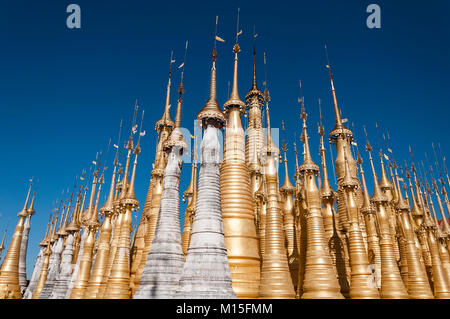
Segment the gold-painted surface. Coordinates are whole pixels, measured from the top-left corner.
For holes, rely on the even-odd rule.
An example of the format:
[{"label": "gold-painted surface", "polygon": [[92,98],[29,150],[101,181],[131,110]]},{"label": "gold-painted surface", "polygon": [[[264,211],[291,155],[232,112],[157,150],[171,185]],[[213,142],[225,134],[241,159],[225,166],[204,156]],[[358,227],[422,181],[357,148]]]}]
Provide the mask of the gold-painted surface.
[{"label": "gold-painted surface", "polygon": [[359,221],[360,212],[357,205],[354,191],[358,187],[358,183],[351,177],[347,158],[345,156],[344,177],[341,184],[346,196],[347,216],[349,223],[349,246],[351,273],[350,286],[350,298],[355,299],[376,299],[380,297],[376,284],[376,278],[372,274],[369,264],[369,261],[365,247]]},{"label": "gold-painted surface", "polygon": [[50,246],[50,242],[47,247],[48,247],[44,252],[44,260],[42,266],[41,271],[38,282],[34,291],[32,295],[32,299],[39,299],[39,297],[44,287],[47,278],[48,272],[49,261],[51,253]]},{"label": "gold-painted surface", "polygon": [[25,203],[23,209],[18,214],[19,219],[6,254],[0,269],[0,299],[19,299],[22,297],[19,282],[19,264],[21,245],[25,219],[28,216],[27,207],[32,185],[31,181],[28,191]]},{"label": "gold-painted surface", "polygon": [[381,273],[381,256],[378,232],[379,234],[378,224],[376,218],[376,211],[374,207],[370,201],[370,199],[366,183],[365,174],[362,165],[362,161],[361,157],[359,157],[361,180],[363,188],[363,204],[361,210],[365,223],[368,237],[368,254],[369,262],[374,270],[375,275],[377,279],[377,285],[380,289]]},{"label": "gold-painted surface", "polygon": [[22,297],[20,288],[19,283],[19,265],[20,247],[22,238],[22,234],[24,226],[25,216],[20,216],[17,224],[12,238],[7,252],[2,264],[0,272],[0,299],[21,299]]},{"label": "gold-painted surface", "polygon": [[315,177],[319,170],[318,166],[313,162],[310,153],[308,137],[306,126],[306,113],[302,104],[303,131],[304,153],[304,159],[299,169],[303,179],[303,192],[302,196],[306,205],[304,212],[306,223],[306,257],[303,282],[303,290],[302,299],[343,299],[344,297],[340,292],[340,288],[327,245],[326,246],[323,218],[321,214],[321,199],[319,190],[316,184]]},{"label": "gold-painted surface", "polygon": [[368,143],[367,148],[369,154],[369,158],[372,170],[374,188],[374,192],[371,200],[376,210],[376,214],[379,227],[379,239],[381,258],[381,298],[386,299],[408,299],[409,297],[401,276],[400,271],[396,259],[394,247],[390,230],[389,217],[386,209],[387,203],[387,199],[383,194],[379,186],[371,154],[371,148]]},{"label": "gold-painted surface", "polygon": [[[118,244],[113,261],[103,298],[108,299],[131,299],[131,293],[130,281],[131,277],[130,270],[131,266],[130,259],[130,252],[131,242],[130,235],[132,228],[132,211],[139,208],[139,202],[136,198],[134,189],[138,156],[140,153],[140,137],[134,150],[135,156],[130,182],[127,191],[120,195],[120,205],[124,209],[119,213],[123,215],[120,227],[120,234],[118,240]],[[128,179],[128,172],[126,167],[124,178],[126,182]],[[128,157],[132,148],[132,143],[130,138]]]},{"label": "gold-painted surface", "polygon": [[444,268],[440,259],[439,252],[438,244],[435,237],[431,227],[427,227],[427,236],[428,244],[430,251],[432,262],[433,285],[434,295],[436,299],[450,299],[450,288],[449,281],[446,275]]},{"label": "gold-painted surface", "polygon": [[162,192],[162,181],[168,158],[166,152],[164,152],[164,144],[171,134],[174,128],[175,124],[171,119],[170,114],[170,98],[171,86],[172,64],[172,57],[169,66],[168,82],[166,92],[166,99],[164,111],[162,117],[155,125],[155,130],[158,132],[159,138],[156,148],[156,152],[151,174],[150,181],[145,202],[133,247],[133,255],[131,261],[131,277],[132,295],[139,287],[140,279],[149,253],[155,232],[159,211],[160,203]]},{"label": "gold-painted surface", "polygon": [[405,251],[407,263],[408,271],[407,287],[410,298],[417,299],[431,299],[433,296],[425,269],[419,260],[421,255],[417,248],[415,243],[416,239],[415,232],[408,216],[410,214],[409,210],[409,206],[403,199],[398,178],[397,176],[397,184],[398,202],[397,206],[399,219],[401,221],[402,237],[404,240]]},{"label": "gold-painted surface", "polygon": [[[89,280],[92,263],[93,253],[95,242],[97,229],[100,224],[97,219],[97,213],[96,208],[98,200],[95,201],[96,188],[98,181],[98,168],[94,173],[93,184],[92,182],[89,204],[87,211],[87,215],[82,217],[82,225],[84,226],[84,230],[87,234],[83,247],[83,253],[79,265],[79,270],[70,294],[70,299],[82,299]],[[99,187],[97,198],[98,199],[101,188]]]},{"label": "gold-painted surface", "polygon": [[267,124],[267,141],[266,156],[264,160],[264,171],[263,171],[267,189],[267,197],[265,235],[266,238],[265,243],[264,255],[262,256],[261,281],[259,290],[260,298],[264,299],[281,298],[286,299],[295,298],[295,294],[289,269],[286,249],[284,244],[283,219],[282,212],[279,206],[278,181],[278,169],[279,151],[272,141],[270,129],[270,120],[268,104],[266,104]]},{"label": "gold-painted surface", "polygon": [[125,208],[125,212],[121,213],[122,219],[119,239],[110,273],[104,293],[103,298],[106,299],[131,299],[130,278],[130,263],[129,259],[130,245],[131,241],[130,236],[132,221],[132,206],[130,206]]},{"label": "gold-painted surface", "polygon": [[244,133],[241,124],[239,107],[230,106],[228,110],[228,120],[226,128],[226,143],[224,149],[223,161],[220,167],[221,204],[224,229],[225,242],[232,281],[233,290],[238,298],[257,298],[258,294],[260,278],[260,260],[256,230],[254,219],[254,201],[250,190],[249,173],[245,160],[244,149]]},{"label": "gold-painted surface", "polygon": [[100,210],[100,213],[104,214],[105,217],[100,230],[99,236],[97,240],[97,251],[94,264],[93,264],[91,273],[87,287],[84,295],[84,299],[93,299],[97,298],[99,293],[106,284],[108,278],[106,276],[106,269],[110,251],[110,245],[112,230],[112,225],[111,220],[114,208],[113,205],[115,186],[116,171],[117,165],[115,165],[112,176],[108,198],[104,205]]}]

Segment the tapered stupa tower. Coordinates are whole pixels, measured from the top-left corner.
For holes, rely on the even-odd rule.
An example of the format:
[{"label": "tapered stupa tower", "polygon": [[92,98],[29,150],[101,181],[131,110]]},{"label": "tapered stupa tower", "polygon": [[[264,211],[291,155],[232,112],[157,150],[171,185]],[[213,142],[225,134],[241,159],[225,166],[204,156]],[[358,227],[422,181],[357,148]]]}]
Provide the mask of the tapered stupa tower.
[{"label": "tapered stupa tower", "polygon": [[319,172],[319,168],[313,161],[311,157],[307,132],[306,119],[307,116],[304,107],[303,103],[301,116],[303,120],[303,131],[302,136],[304,144],[304,155],[303,162],[299,168],[299,172],[302,176],[303,182],[302,196],[306,207],[303,211],[306,225],[306,258],[303,283],[303,290],[302,299],[339,299],[344,298],[340,291],[340,287],[338,281],[329,252],[326,246],[323,218],[321,212],[321,202],[320,193],[315,180],[315,176]]},{"label": "tapered stupa tower", "polygon": [[356,202],[355,189],[358,188],[358,184],[355,180],[351,178],[347,157],[345,155],[345,145],[344,148],[344,159],[345,163],[344,178],[340,184],[343,189],[346,197],[347,215],[349,222],[348,234],[349,240],[349,249],[351,273],[350,288],[350,298],[355,299],[375,299],[379,298],[379,293],[376,284],[376,277],[372,275],[371,269],[369,265],[369,261],[365,247],[359,221],[360,212]]},{"label": "tapered stupa tower", "polygon": [[[111,179],[110,187],[107,200],[99,212],[104,215],[104,218],[97,241],[98,242],[96,258],[93,264],[92,269],[87,288],[84,294],[84,299],[96,299],[100,297],[99,292],[105,288],[108,279],[106,271],[108,261],[110,253],[110,248],[112,229],[112,219],[114,212],[113,202],[114,200],[116,176],[118,163],[118,148],[117,146],[114,162],[114,167]],[[117,145],[120,145],[120,138],[122,126],[122,120],[120,125],[118,141]]]},{"label": "tapered stupa tower", "polygon": [[88,214],[84,220],[82,220],[82,224],[84,227],[84,233],[83,235],[84,239],[82,255],[80,255],[79,270],[70,293],[70,299],[82,299],[89,280],[92,263],[93,253],[97,230],[100,225],[94,205],[94,201],[96,193],[96,186],[98,182],[99,165],[97,165],[93,178],[88,209]]},{"label": "tapered stupa tower", "polygon": [[83,185],[81,185],[79,189],[75,206],[69,224],[64,228],[67,233],[61,258],[60,270],[56,278],[53,289],[50,296],[50,299],[61,299],[65,298],[66,294],[71,278],[73,267],[72,263],[73,253],[74,234],[79,231],[80,228],[76,221],[79,213],[82,194]]},{"label": "tapered stupa tower", "polygon": [[29,198],[32,185],[31,181],[23,209],[18,214],[19,219],[12,238],[7,252],[0,269],[0,299],[18,299],[22,298],[21,288],[19,282],[19,263],[22,239],[25,220],[28,215],[27,211]]},{"label": "tapered stupa tower", "polygon": [[[245,147],[245,161],[248,167],[250,175],[250,188],[254,196],[261,183],[261,167],[259,158],[262,154],[262,150],[265,144],[264,128],[262,122],[262,110],[264,106],[264,94],[258,89],[256,75],[256,49],[254,43],[253,50],[253,62],[252,87],[245,96],[245,100],[247,104],[247,111],[248,125],[246,131],[247,137]],[[253,37],[257,37],[255,33]]]},{"label": "tapered stupa tower", "polygon": [[260,261],[258,241],[254,219],[254,201],[250,186],[249,171],[245,161],[245,146],[244,131],[242,127],[240,115],[245,111],[245,103],[240,99],[238,91],[238,54],[241,50],[237,41],[233,48],[234,56],[234,72],[232,90],[229,98],[225,103],[223,107],[227,117],[227,122],[225,132],[225,142],[223,158],[220,168],[221,204],[225,238],[232,281],[233,289],[238,298],[257,298],[258,294],[260,278]]},{"label": "tapered stupa tower", "polygon": [[139,287],[134,296],[135,299],[158,299],[162,298],[169,299],[173,297],[179,286],[180,277],[182,273],[184,261],[184,255],[182,249],[180,226],[180,210],[179,187],[182,165],[181,157],[183,153],[187,148],[187,144],[180,129],[183,87],[183,78],[184,68],[183,68],[179,90],[179,94],[175,122],[175,127],[168,139],[165,142],[163,146],[168,155],[168,161],[165,169],[163,181],[163,189],[159,214],[154,239],[141,278]]},{"label": "tapered stupa tower", "polygon": [[53,216],[50,230],[47,237],[46,236],[45,243],[46,247],[43,253],[43,260],[41,270],[37,284],[35,289],[32,295],[32,299],[39,299],[41,293],[44,287],[45,283],[47,279],[49,265],[50,261],[50,257],[52,253],[51,248],[52,242],[52,238],[55,234],[56,226],[58,219],[59,208]]},{"label": "tapered stupa tower", "polygon": [[217,103],[216,88],[216,66],[217,52],[215,47],[212,52],[212,63],[210,89],[210,97],[204,106],[197,115],[197,119],[201,120],[204,131],[203,139],[201,145],[201,162],[198,185],[198,195],[190,242],[178,289],[174,297],[183,299],[190,298],[198,299],[203,298],[236,298],[233,289],[225,244],[220,197],[220,177],[219,173],[220,147],[218,133],[224,122],[225,118]]},{"label": "tapered stupa tower", "polygon": [[396,228],[396,216],[394,204],[394,190],[393,186],[391,182],[388,178],[386,172],[384,163],[382,149],[379,153],[380,161],[380,168],[381,166],[379,186],[382,192],[387,199],[388,203],[386,206],[389,218],[389,226],[395,253],[397,261],[400,259],[400,253],[399,244],[397,239]]},{"label": "tapered stupa tower", "polygon": [[368,259],[374,274],[376,278],[376,284],[378,288],[380,288],[381,282],[381,255],[378,235],[379,231],[378,223],[376,215],[376,210],[370,200],[370,196],[368,191],[365,177],[365,173],[363,169],[362,163],[362,159],[358,152],[358,162],[360,167],[360,171],[361,179],[363,190],[363,204],[361,208],[361,212],[364,219],[365,224],[367,233],[367,241],[368,245],[367,249]]},{"label": "tapered stupa tower", "polygon": [[150,250],[155,232],[158,216],[163,187],[162,182],[165,168],[167,164],[168,156],[163,147],[164,143],[170,135],[174,127],[174,123],[171,118],[170,113],[170,101],[171,85],[172,65],[173,61],[172,54],[170,58],[168,79],[164,112],[160,120],[156,121],[155,128],[159,137],[158,143],[156,149],[155,160],[153,164],[150,181],[140,223],[137,232],[134,248],[135,252],[133,258],[131,268],[132,292],[136,291],[139,287],[140,277],[145,266],[148,254]]},{"label": "tapered stupa tower", "polygon": [[379,228],[380,238],[381,272],[381,298],[386,299],[406,299],[409,297],[405,286],[404,286],[398,265],[396,261],[395,252],[389,225],[389,216],[386,209],[387,199],[380,189],[371,154],[372,148],[367,140],[366,149],[369,154],[369,158],[372,170],[374,188],[374,192],[371,199],[372,204],[375,206]]},{"label": "tapered stupa tower", "polygon": [[33,293],[36,287],[40,274],[42,266],[44,256],[44,252],[46,248],[46,240],[48,233],[52,217],[50,213],[49,219],[45,233],[44,237],[40,243],[39,242],[40,249],[38,254],[36,260],[32,275],[29,283],[23,295],[23,299],[31,299]]},{"label": "tapered stupa tower", "polygon": [[320,151],[322,166],[322,179],[323,179],[320,191],[323,206],[322,211],[326,244],[329,249],[333,264],[336,271],[339,284],[341,288],[341,292],[345,297],[349,297],[349,280],[350,268],[348,260],[347,245],[338,229],[336,212],[333,204],[336,199],[336,192],[332,189],[328,175],[328,169],[326,159],[324,141],[324,129],[322,122],[320,99],[319,98],[320,121],[318,129],[318,132],[320,136]]},{"label": "tapered stupa tower", "polygon": [[[282,149],[284,154],[284,181],[280,189],[283,217],[283,225],[285,237],[285,245],[287,250],[288,262],[289,268],[295,291],[297,290],[299,266],[298,251],[295,227],[295,207],[294,200],[295,188],[291,183],[288,170],[287,155],[287,144],[283,141]],[[284,131],[284,123],[281,124]]]},{"label": "tapered stupa tower", "polygon": [[410,222],[410,218],[408,216],[410,213],[410,208],[403,198],[398,176],[396,168],[395,170],[397,187],[397,193],[398,199],[397,206],[397,210],[401,224],[402,234],[405,240],[405,250],[408,270],[407,279],[407,287],[410,298],[417,299],[432,299],[433,296],[425,270],[421,265],[419,253],[415,245],[415,235],[413,227]]},{"label": "tapered stupa tower", "polygon": [[[338,187],[337,195],[338,195],[337,207],[338,213],[339,227],[342,233],[346,236],[349,225],[346,216],[346,202],[344,193],[340,183],[343,181],[345,168],[344,151],[349,165],[351,178],[355,180],[359,185],[359,181],[357,177],[357,169],[355,160],[354,160],[350,149],[353,136],[353,132],[344,126],[337,100],[333,77],[330,65],[327,65],[329,76],[334,107],[335,121],[333,130],[329,133],[330,141],[335,144],[337,154],[335,163]],[[356,203],[359,208],[362,204],[362,193],[360,187],[356,191]],[[363,229],[363,237],[366,237]]]},{"label": "tapered stupa tower", "polygon": [[36,191],[34,191],[31,203],[29,208],[27,208],[27,216],[25,220],[21,246],[19,264],[19,284],[23,293],[26,288],[27,284],[26,273],[26,259],[28,244],[28,239],[29,233],[31,226],[31,218],[35,213],[34,207],[34,203]]},{"label": "tapered stupa tower", "polygon": [[64,238],[68,234],[65,230],[65,216],[67,216],[70,209],[70,200],[67,206],[67,199],[63,206],[60,220],[59,229],[55,234],[57,239],[56,240],[51,248],[52,252],[49,262],[47,277],[45,284],[41,293],[39,296],[39,299],[47,299],[51,296],[54,286],[57,277],[60,272],[60,268],[61,256],[63,249]]},{"label": "tapered stupa tower", "polygon": [[[140,146],[140,137],[134,151],[135,157],[129,185],[127,190],[122,190],[121,196],[119,196],[121,210],[120,208],[121,219],[120,230],[115,230],[120,232],[118,239],[118,244],[115,253],[111,269],[103,297],[106,299],[127,299],[131,298],[130,275],[130,248],[131,242],[130,235],[132,228],[132,212],[138,209],[139,203],[135,195],[134,187],[136,174],[137,160],[141,151]],[[128,145],[127,166],[130,158],[133,145],[133,137],[131,133]],[[128,182],[128,166],[126,169],[123,181]],[[139,137],[142,135],[139,132]]]}]

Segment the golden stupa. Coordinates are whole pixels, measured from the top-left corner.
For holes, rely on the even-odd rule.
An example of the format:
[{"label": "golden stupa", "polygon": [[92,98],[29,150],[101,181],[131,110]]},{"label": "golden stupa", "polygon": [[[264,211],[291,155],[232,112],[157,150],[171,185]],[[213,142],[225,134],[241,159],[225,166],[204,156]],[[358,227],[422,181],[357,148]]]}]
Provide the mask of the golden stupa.
[{"label": "golden stupa", "polygon": [[[139,106],[135,104],[130,136],[121,144],[122,121],[110,176],[105,176],[107,162],[101,167],[99,154],[88,176],[83,172],[80,184],[76,183],[71,194],[56,201],[61,205],[51,212],[46,229],[41,231],[42,240],[31,277],[27,285],[24,261],[27,253],[29,222],[34,212],[34,194],[29,207],[31,184],[13,234],[8,241],[6,227],[0,245],[0,254],[6,249],[0,269],[0,299],[94,299],[173,298],[332,299],[450,299],[450,226],[447,218],[450,212],[449,188],[450,179],[442,153],[443,171],[436,163],[437,173],[413,158],[403,166],[398,166],[390,147],[380,147],[373,159],[372,148],[366,132],[367,163],[365,168],[354,135],[355,129],[345,124],[338,102],[331,65],[327,64],[332,103],[323,113],[328,118],[334,117],[334,126],[326,128],[322,122],[322,106],[319,98],[318,144],[309,138],[304,95],[299,98],[300,119],[296,118],[304,150],[299,164],[296,141],[291,146],[286,141],[285,121],[282,122],[283,139],[280,145],[272,132],[269,104],[270,100],[266,76],[264,93],[258,89],[256,49],[253,42],[252,72],[248,76],[250,89],[242,101],[239,95],[238,55],[241,51],[239,20],[233,50],[234,59],[228,58],[230,68],[233,60],[232,88],[222,110],[218,101],[217,65],[218,59],[217,41],[224,42],[217,34],[217,18],[209,86],[209,98],[197,114],[182,112],[184,87],[182,66],[175,121],[172,121],[170,107],[173,57],[171,53],[163,114],[155,124],[157,139],[155,149],[145,153],[154,154],[146,198],[139,200],[135,193],[138,158],[141,152],[141,139],[145,134],[143,111],[140,125],[135,123]],[[194,149],[187,149],[189,138],[181,126],[181,116],[188,122],[197,118],[204,136],[192,136]],[[193,165],[182,173],[183,153],[191,156]],[[289,148],[295,152],[295,171],[288,168]],[[182,177],[190,178],[188,186],[181,195],[179,188]],[[319,147],[320,166],[313,159],[313,144]],[[144,199],[141,217],[133,225],[133,212],[137,212]],[[276,111],[295,116],[294,105]],[[325,133],[328,132],[331,156],[326,155]],[[108,180],[106,197],[101,196],[102,183]],[[180,208],[180,196],[187,204]],[[371,177],[364,172],[370,166]],[[279,163],[283,177],[280,182]],[[199,156],[196,149],[199,144],[201,151]],[[222,151],[220,137],[224,138]],[[333,186],[331,170],[335,178]]]}]

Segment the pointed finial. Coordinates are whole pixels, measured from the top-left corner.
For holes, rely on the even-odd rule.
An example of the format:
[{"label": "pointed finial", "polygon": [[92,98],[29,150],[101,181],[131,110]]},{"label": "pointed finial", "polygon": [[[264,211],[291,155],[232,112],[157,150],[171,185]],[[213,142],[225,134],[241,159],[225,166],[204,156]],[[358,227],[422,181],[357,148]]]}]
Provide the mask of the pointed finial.
[{"label": "pointed finial", "polygon": [[142,135],[142,131],[144,115],[144,109],[142,113],[138,140],[136,146],[134,150],[135,157],[132,170],[131,177],[128,189],[125,198],[121,201],[125,205],[131,205],[134,207],[138,207],[139,203],[136,198],[135,193],[135,180],[137,163],[138,155],[139,155],[141,151],[140,144],[140,139]]},{"label": "pointed finial", "polygon": [[22,217],[26,217],[27,215],[27,210],[29,198],[31,190],[33,183],[33,178],[32,178],[28,181],[30,181],[29,187],[26,199],[24,205],[23,209],[19,212],[17,216]]},{"label": "pointed finial", "polygon": [[378,183],[378,179],[377,176],[373,162],[373,159],[371,154],[372,150],[372,146],[370,144],[365,126],[363,126],[366,139],[366,150],[369,154],[369,159],[371,166],[372,171],[374,188],[374,192],[372,196],[372,201],[377,202],[386,202],[387,198],[382,193]]},{"label": "pointed finial", "polygon": [[[186,40],[185,47],[184,57],[183,62],[178,68],[182,68],[181,75],[180,84],[178,90],[179,95],[179,99],[181,99],[182,95],[184,92],[184,84],[183,79],[184,81],[184,75],[186,59],[188,46],[188,40]],[[177,122],[177,120],[174,121]],[[176,123],[175,124],[176,126]]]},{"label": "pointed finial", "polygon": [[386,173],[384,163],[383,156],[387,156],[383,154],[381,149],[380,148],[379,157],[380,155],[381,171],[381,176],[380,180],[379,185],[381,188],[382,189],[393,189],[392,183],[389,180]]},{"label": "pointed finial", "polygon": [[35,213],[34,204],[36,193],[36,188],[33,193],[32,201],[31,202],[30,206],[27,210],[28,215],[33,216]]},{"label": "pointed finial", "polygon": [[282,149],[284,153],[284,168],[285,170],[284,181],[281,187],[280,186],[280,191],[288,192],[292,192],[296,189],[295,188],[291,183],[288,171],[287,154],[287,145],[285,141],[285,132],[284,121],[282,121],[283,141]]},{"label": "pointed finial", "polygon": [[172,147],[176,145],[181,147],[181,152],[182,154],[187,147],[187,144],[180,129],[181,122],[182,100],[182,94],[184,93],[183,80],[183,75],[185,66],[187,49],[188,47],[188,41],[186,41],[184,60],[182,64],[183,69],[182,71],[179,90],[179,97],[177,102],[177,106],[175,122],[175,128],[171,133],[168,139],[164,142],[163,147],[164,151],[169,151]]},{"label": "pointed finial", "polygon": [[341,114],[340,110],[338,106],[336,94],[334,84],[333,76],[330,63],[329,61],[327,47],[325,43],[325,52],[327,61],[326,68],[328,69],[330,82],[332,91],[333,102],[334,106],[335,118],[335,126],[333,130],[334,131],[342,128],[346,128],[342,122]]},{"label": "pointed finial", "polygon": [[304,152],[303,163],[299,166],[299,171],[303,174],[306,172],[311,172],[315,173],[319,172],[319,168],[318,167],[313,161],[310,153],[309,142],[309,138],[307,132],[307,127],[306,123],[307,113],[306,113],[304,104],[302,101],[302,110],[301,117],[303,120],[303,124],[302,141],[304,145]]},{"label": "pointed finial", "polygon": [[362,157],[360,155],[358,150],[358,158],[357,163],[359,164],[360,168],[361,181],[362,185],[363,197],[363,204],[361,208],[361,213],[363,214],[367,214],[374,213],[375,211],[370,201],[370,197],[368,191],[364,172],[362,163],[363,163]]},{"label": "pointed finial", "polygon": [[202,124],[205,129],[208,124],[221,128],[225,121],[225,117],[218,104],[217,99],[216,68],[215,64],[218,56],[216,48],[216,39],[222,39],[217,36],[218,15],[216,17],[216,22],[214,44],[214,48],[212,52],[212,63],[210,85],[210,94],[209,98],[203,108],[199,111],[197,115],[197,119],[202,120]]},{"label": "pointed finial", "polygon": [[320,153],[322,164],[322,170],[323,180],[321,190],[321,194],[323,198],[328,198],[333,196],[334,192],[330,184],[327,167],[326,160],[324,141],[323,137],[324,135],[324,128],[322,124],[321,105],[321,100],[320,98],[318,99],[319,113],[320,114],[318,128],[318,133],[320,136]]},{"label": "pointed finial", "polygon": [[155,125],[155,130],[159,132],[161,132],[164,127],[174,128],[174,124],[170,116],[170,106],[171,108],[170,101],[171,85],[172,63],[176,62],[173,59],[173,51],[171,51],[171,53],[169,67],[168,82],[166,92],[166,100],[165,105],[164,112],[160,120],[157,121]]},{"label": "pointed finial", "polygon": [[264,97],[266,108],[266,115],[267,127],[266,148],[267,154],[274,154],[278,156],[277,154],[279,154],[279,150],[275,145],[272,138],[271,129],[270,114],[269,109],[270,95],[269,91],[267,87],[267,71],[266,67],[267,63],[266,57],[266,53],[264,51],[264,69],[265,73],[264,90]]},{"label": "pointed finial", "polygon": [[257,86],[256,69],[256,39],[258,35],[256,32],[256,26],[254,26],[253,39],[253,65],[252,82],[252,86],[251,88],[246,95],[245,99],[249,106],[254,98],[257,101],[261,108],[263,107],[264,97],[263,93],[259,90]]},{"label": "pointed finial", "polygon": [[245,103],[240,99],[238,91],[238,53],[241,51],[238,42],[238,38],[241,32],[243,31],[239,31],[239,8],[238,10],[237,21],[236,42],[233,48],[233,51],[235,55],[234,61],[234,65],[233,82],[231,93],[229,99],[225,102],[223,107],[226,112],[230,107],[236,106],[240,108],[241,112],[243,112],[245,107]]},{"label": "pointed finial", "polygon": [[110,187],[107,200],[106,201],[102,208],[100,208],[99,212],[106,215],[109,212],[113,212],[113,203],[115,195],[115,189],[116,175],[118,163],[118,154],[121,137],[122,124],[122,120],[121,119],[119,130],[117,144],[113,144],[116,149],[116,153],[113,165],[114,165]]}]

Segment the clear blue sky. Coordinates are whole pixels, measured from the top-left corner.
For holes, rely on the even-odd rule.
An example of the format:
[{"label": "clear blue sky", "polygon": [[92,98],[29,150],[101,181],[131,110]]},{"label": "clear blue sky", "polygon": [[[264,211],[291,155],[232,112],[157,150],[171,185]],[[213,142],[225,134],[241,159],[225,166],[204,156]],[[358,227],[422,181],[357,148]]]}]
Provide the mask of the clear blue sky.
[{"label": "clear blue sky", "polygon": [[[221,106],[227,99],[227,83],[232,77],[234,39],[237,7],[241,7],[241,27],[244,34],[240,37],[239,92],[243,99],[251,84],[252,36],[254,24],[259,35],[257,42],[258,84],[262,87],[263,76],[262,53],[267,52],[268,83],[271,94],[271,119],[274,127],[279,127],[283,119],[286,124],[288,142],[292,143],[294,132],[300,135],[297,101],[299,78],[303,83],[314,159],[319,163],[316,124],[318,120],[317,98],[322,98],[325,130],[329,133],[334,121],[323,43],[328,46],[339,102],[344,117],[355,123],[355,134],[360,146],[364,144],[362,125],[366,125],[373,145],[378,148],[375,121],[384,130],[389,130],[397,161],[409,159],[408,144],[412,145],[417,158],[422,160],[426,151],[432,159],[431,141],[440,142],[445,155],[450,148],[448,136],[450,55],[448,14],[450,7],[449,1],[429,1],[425,3],[406,1],[261,1],[252,4],[236,1],[198,3],[194,1],[98,1],[74,0],[81,8],[81,29],[66,28],[66,8],[72,1],[29,1],[18,0],[0,3],[0,135],[2,139],[2,155],[0,159],[0,232],[9,223],[8,243],[17,219],[16,215],[23,205],[29,177],[39,178],[36,213],[32,220],[26,271],[31,272],[53,203],[63,189],[72,186],[75,175],[90,164],[99,148],[105,150],[109,138],[116,139],[119,121],[123,117],[127,132],[135,98],[146,111],[144,124],[147,134],[142,141],[142,154],[139,160],[136,183],[136,194],[143,207],[153,161],[156,138],[154,124],[161,116],[164,104],[169,55],[173,48],[177,66],[182,60],[185,41],[190,40],[185,75],[185,93],[182,126],[192,129],[195,116],[207,99],[209,89],[210,59],[215,18],[219,14],[219,35],[228,41],[218,44],[218,99]],[[366,6],[375,2],[381,6],[381,29],[367,29],[366,24]],[[181,192],[187,187],[190,173],[190,163],[182,171]],[[290,144],[289,157],[292,175],[294,161],[292,144]],[[173,75],[174,86],[178,85],[179,73],[177,69]],[[106,181],[110,180],[111,169],[106,172]],[[175,91],[171,98],[174,106],[176,97]],[[368,162],[364,152],[366,172]]]}]

